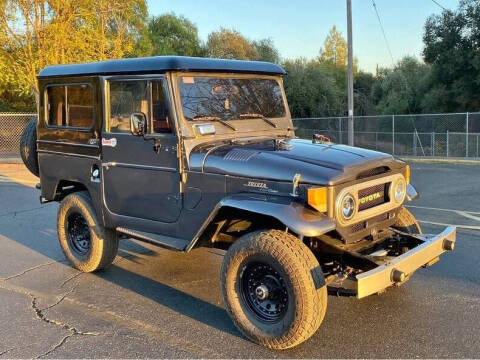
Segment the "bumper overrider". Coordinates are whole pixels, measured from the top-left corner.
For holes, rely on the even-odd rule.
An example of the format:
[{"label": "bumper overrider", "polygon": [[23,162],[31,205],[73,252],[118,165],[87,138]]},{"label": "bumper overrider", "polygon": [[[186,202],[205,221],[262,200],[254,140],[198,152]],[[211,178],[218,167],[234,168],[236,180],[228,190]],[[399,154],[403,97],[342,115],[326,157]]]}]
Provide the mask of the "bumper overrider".
[{"label": "bumper overrider", "polygon": [[355,288],[357,298],[363,298],[367,296],[381,292],[390,286],[399,285],[406,281],[418,268],[430,266],[437,261],[440,255],[447,251],[453,251],[456,239],[456,228],[451,226],[437,235],[414,235],[422,243],[407,252],[373,269],[360,274],[356,276]]}]

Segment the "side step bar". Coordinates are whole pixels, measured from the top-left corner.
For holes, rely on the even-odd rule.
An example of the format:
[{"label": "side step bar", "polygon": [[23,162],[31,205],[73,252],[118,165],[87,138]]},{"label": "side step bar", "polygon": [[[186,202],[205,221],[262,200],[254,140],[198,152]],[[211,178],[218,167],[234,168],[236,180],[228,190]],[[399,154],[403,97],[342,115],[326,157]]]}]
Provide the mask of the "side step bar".
[{"label": "side step bar", "polygon": [[185,251],[190,242],[190,241],[182,239],[171,237],[159,235],[157,234],[128,229],[126,228],[119,227],[115,229],[118,232],[126,235],[137,240],[168,249],[178,251]]}]

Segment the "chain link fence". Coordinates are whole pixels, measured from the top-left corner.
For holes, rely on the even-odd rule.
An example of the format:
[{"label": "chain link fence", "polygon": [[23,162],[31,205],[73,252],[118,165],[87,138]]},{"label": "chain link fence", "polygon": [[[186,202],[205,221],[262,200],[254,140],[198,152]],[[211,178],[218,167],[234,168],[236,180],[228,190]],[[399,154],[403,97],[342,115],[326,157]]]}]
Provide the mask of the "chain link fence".
[{"label": "chain link fence", "polygon": [[38,115],[34,113],[0,113],[0,162],[10,161],[17,162],[20,158],[19,150],[20,142],[20,138],[24,128],[31,119]]},{"label": "chain link fence", "polygon": [[[421,157],[458,158],[480,158],[480,113],[450,113],[445,114],[394,115],[388,116],[360,116],[354,117],[354,145],[359,147],[376,150],[399,156]],[[334,143],[347,144],[348,140],[347,128],[348,124],[348,117],[328,117],[326,118],[301,118],[293,119],[297,136],[310,140],[315,132],[326,136]]]},{"label": "chain link fence", "polygon": [[[355,146],[386,152],[399,156],[433,157],[446,158],[480,158],[480,112],[474,113],[428,114],[415,115],[363,116],[354,118],[355,135],[354,136]],[[0,161],[19,159],[19,146],[21,134],[28,121],[37,115],[33,113],[0,113]],[[301,118],[293,119],[297,136],[302,138],[311,139],[314,133],[323,134],[336,143],[347,144],[348,138],[347,129],[348,117],[327,117],[325,118]]]}]

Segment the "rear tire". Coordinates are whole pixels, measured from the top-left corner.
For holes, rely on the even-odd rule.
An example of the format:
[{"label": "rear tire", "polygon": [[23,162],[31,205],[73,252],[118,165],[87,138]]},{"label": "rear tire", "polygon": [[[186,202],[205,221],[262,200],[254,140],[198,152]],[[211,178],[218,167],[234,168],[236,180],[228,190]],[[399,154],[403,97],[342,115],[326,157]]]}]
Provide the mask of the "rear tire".
[{"label": "rear tire", "polygon": [[412,213],[406,208],[402,206],[397,216],[397,220],[393,226],[397,229],[406,233],[411,234],[422,234],[421,228],[418,222]]},{"label": "rear tire", "polygon": [[111,265],[117,254],[118,250],[118,239],[115,232],[102,226],[98,220],[92,205],[90,197],[87,192],[77,192],[64,198],[59,207],[57,219],[57,229],[60,243],[62,250],[67,258],[75,268],[83,272],[92,272],[106,268]]},{"label": "rear tire", "polygon": [[37,119],[34,118],[28,122],[22,133],[20,141],[20,151],[21,157],[25,165],[30,172],[34,175],[38,177],[39,175],[39,170],[37,148]]},{"label": "rear tire", "polygon": [[307,340],[316,332],[323,320],[327,305],[327,289],[321,267],[310,249],[294,236],[285,232],[276,230],[268,230],[250,233],[237,240],[230,248],[224,258],[221,273],[221,283],[223,298],[228,312],[237,327],[247,338],[256,343],[272,349],[285,349],[293,347]]}]

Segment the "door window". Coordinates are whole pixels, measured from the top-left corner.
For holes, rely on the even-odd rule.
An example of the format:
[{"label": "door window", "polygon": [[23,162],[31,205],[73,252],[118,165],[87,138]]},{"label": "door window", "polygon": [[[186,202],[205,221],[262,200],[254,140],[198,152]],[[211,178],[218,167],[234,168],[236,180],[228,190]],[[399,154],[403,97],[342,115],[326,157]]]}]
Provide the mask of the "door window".
[{"label": "door window", "polygon": [[110,132],[117,133],[130,133],[130,118],[133,113],[144,113],[147,118],[148,116],[148,81],[112,81],[110,84],[110,117],[109,126]]},{"label": "door window", "polygon": [[171,120],[168,103],[167,91],[166,86],[166,82],[162,80],[158,81],[152,81],[151,85],[152,89],[152,133],[170,133],[172,129],[171,124]]},{"label": "door window", "polygon": [[172,129],[170,111],[168,100],[168,92],[165,79],[148,81],[141,80],[135,81],[110,81],[110,110],[109,131],[113,133],[130,133],[130,118],[133,113],[143,113],[150,123],[149,128],[152,133],[170,133]]}]

